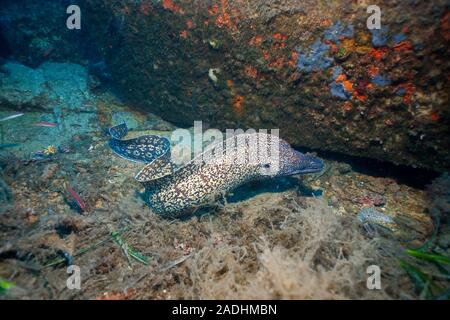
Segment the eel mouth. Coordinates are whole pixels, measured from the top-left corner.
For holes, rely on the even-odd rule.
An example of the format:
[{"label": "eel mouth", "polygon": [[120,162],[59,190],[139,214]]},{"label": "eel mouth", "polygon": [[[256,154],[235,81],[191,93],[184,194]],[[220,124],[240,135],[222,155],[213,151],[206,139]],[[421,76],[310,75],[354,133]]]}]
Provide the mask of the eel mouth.
[{"label": "eel mouth", "polygon": [[304,174],[317,173],[322,171],[324,169],[322,168],[318,168],[316,169],[309,169],[299,170],[293,173],[293,175],[300,174]]},{"label": "eel mouth", "polygon": [[300,174],[317,173],[322,171],[325,167],[324,161],[320,159],[309,155],[305,155],[307,156],[303,156],[302,166],[298,169],[293,171],[292,175]]}]

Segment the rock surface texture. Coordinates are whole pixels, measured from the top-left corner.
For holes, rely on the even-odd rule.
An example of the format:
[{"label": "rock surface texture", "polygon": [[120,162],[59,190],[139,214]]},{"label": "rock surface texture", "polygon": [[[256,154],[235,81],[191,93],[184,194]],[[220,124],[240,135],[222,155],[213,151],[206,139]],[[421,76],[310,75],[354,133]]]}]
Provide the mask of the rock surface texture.
[{"label": "rock surface texture", "polygon": [[94,58],[95,54],[86,27],[79,30],[69,30],[66,26],[66,20],[68,16],[65,11],[69,5],[78,3],[76,1],[64,0],[42,1],[18,0],[2,0],[0,8],[0,33],[2,45],[0,53],[3,58],[9,54],[16,60],[31,67],[37,67],[45,61],[62,62],[70,61],[77,63],[81,63],[85,62],[88,56]]},{"label": "rock surface texture", "polygon": [[450,168],[449,116],[448,97],[450,90],[448,82],[449,69],[450,13],[447,1],[420,2],[414,1],[377,1],[381,11],[381,30],[369,30],[366,25],[369,15],[365,1],[318,1],[259,0],[251,1],[235,0],[195,1],[189,0],[133,1],[84,0],[82,9],[88,22],[84,23],[97,40],[118,88],[135,104],[180,125],[191,126],[194,120],[201,120],[216,128],[281,128],[281,136],[296,146],[374,158],[395,163],[444,171]]}]

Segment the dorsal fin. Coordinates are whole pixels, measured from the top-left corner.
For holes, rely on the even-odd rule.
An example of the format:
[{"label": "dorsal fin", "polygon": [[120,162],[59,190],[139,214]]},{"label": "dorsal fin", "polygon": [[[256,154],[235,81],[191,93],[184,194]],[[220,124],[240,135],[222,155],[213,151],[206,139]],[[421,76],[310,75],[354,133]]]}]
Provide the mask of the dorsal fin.
[{"label": "dorsal fin", "polygon": [[135,177],[136,180],[140,182],[148,182],[156,180],[169,175],[173,173],[176,167],[170,160],[170,152],[169,152],[146,165]]},{"label": "dorsal fin", "polygon": [[109,128],[109,133],[112,138],[120,140],[127,135],[128,131],[128,128],[125,122],[124,122],[120,124]]},{"label": "dorsal fin", "polygon": [[110,139],[109,144],[110,148],[118,155],[123,158],[128,160],[137,162],[150,163],[168,152],[170,155],[170,141],[166,137],[162,137],[155,135],[145,135],[135,138],[126,140]]}]

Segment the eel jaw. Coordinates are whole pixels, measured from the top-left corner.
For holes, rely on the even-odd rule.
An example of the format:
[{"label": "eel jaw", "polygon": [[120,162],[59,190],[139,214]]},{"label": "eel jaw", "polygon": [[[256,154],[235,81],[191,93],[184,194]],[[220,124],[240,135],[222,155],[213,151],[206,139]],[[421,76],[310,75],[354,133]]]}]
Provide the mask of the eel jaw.
[{"label": "eel jaw", "polygon": [[309,154],[303,154],[299,152],[296,154],[299,156],[300,162],[299,166],[295,169],[291,171],[291,175],[303,174],[316,173],[321,172],[324,168],[325,167],[324,163],[321,159],[316,157]]}]

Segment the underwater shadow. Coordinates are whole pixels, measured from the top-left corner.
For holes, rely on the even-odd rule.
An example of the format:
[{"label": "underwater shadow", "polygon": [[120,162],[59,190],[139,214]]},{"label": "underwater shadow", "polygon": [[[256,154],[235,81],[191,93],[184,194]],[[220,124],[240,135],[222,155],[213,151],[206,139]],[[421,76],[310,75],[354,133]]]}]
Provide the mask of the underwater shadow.
[{"label": "underwater shadow", "polygon": [[[267,193],[281,193],[286,191],[295,189],[298,195],[305,197],[317,197],[322,195],[322,190],[313,190],[302,183],[302,181],[293,177],[278,177],[280,178],[263,179],[249,182],[238,187],[228,194],[225,197],[227,203],[239,203],[250,199],[260,194]],[[206,205],[199,208],[193,213],[187,214],[177,218],[177,220],[184,221],[188,221],[194,217],[201,218],[205,216],[216,214],[224,204],[223,199],[219,199],[215,204]]]},{"label": "underwater shadow", "polygon": [[307,197],[311,197],[318,196],[317,192],[303,184],[302,181],[297,179],[293,177],[280,177],[270,179],[258,180],[247,183],[234,189],[230,194],[226,196],[226,200],[230,203],[235,203],[244,201],[263,193],[281,193],[292,189],[296,189],[299,195]]},{"label": "underwater shadow", "polygon": [[348,155],[336,152],[317,150],[303,147],[296,149],[302,152],[313,152],[323,159],[345,163],[351,166],[352,171],[359,173],[376,177],[380,177],[384,178],[388,177],[394,179],[400,184],[404,184],[417,189],[423,189],[439,176],[439,172],[423,168],[415,168],[404,165],[400,165],[385,161],[365,157]]}]

